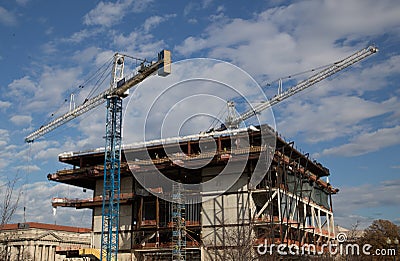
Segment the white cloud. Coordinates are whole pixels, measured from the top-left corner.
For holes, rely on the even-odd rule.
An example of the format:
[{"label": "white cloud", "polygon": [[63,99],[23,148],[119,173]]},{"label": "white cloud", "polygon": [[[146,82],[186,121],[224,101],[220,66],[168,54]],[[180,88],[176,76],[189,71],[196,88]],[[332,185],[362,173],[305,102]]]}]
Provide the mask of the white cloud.
[{"label": "white cloud", "polygon": [[144,23],[143,27],[146,33],[147,32],[148,32],[153,28],[157,26],[162,22],[163,22],[163,17],[159,16],[152,16],[148,18],[147,18]]},{"label": "white cloud", "polygon": [[[34,95],[26,105],[24,108],[33,111],[45,111],[49,114],[56,110],[60,109],[60,105],[62,105],[65,99],[65,92],[77,83],[81,70],[79,67],[71,68],[58,68],[46,66],[43,70],[36,88],[34,92]],[[64,109],[69,109],[66,105]],[[67,95],[69,98],[69,92]]]},{"label": "white cloud", "polygon": [[191,1],[187,4],[186,5],[183,10],[183,16],[190,16],[188,15],[195,16],[193,13],[193,12],[208,8],[212,6],[212,4],[213,0],[205,0],[201,1]]},{"label": "white cloud", "polygon": [[[316,85],[321,85],[324,87],[312,88],[313,92],[306,95],[313,97],[313,99],[317,99],[331,95],[341,94],[361,96],[369,92],[377,91],[386,88],[392,84],[393,76],[400,74],[400,55],[393,55],[385,59],[385,50],[382,50],[360,63],[354,65],[344,71],[342,71],[332,77],[334,80],[326,81],[326,80]],[[380,94],[389,94],[389,97],[397,96],[398,97],[400,93],[393,92],[383,93]]]},{"label": "white cloud", "polygon": [[[46,140],[36,140],[31,146],[27,147],[22,147],[14,156],[25,161],[31,161],[32,159],[46,161],[44,160],[52,159],[56,158],[58,154],[62,152],[60,148],[60,144],[58,141]],[[56,147],[57,149],[58,147],[58,153],[57,151]]]},{"label": "white cloud", "polygon": [[0,109],[5,109],[10,107],[11,105],[11,103],[7,101],[0,101]]},{"label": "white cloud", "polygon": [[197,24],[198,22],[199,21],[195,18],[191,18],[187,20],[188,23],[193,24]]},{"label": "white cloud", "polygon": [[[117,47],[122,50],[126,50],[127,53],[131,53],[140,58],[151,58],[156,56],[158,52],[166,47],[166,46],[163,40],[159,40],[155,39],[153,35],[138,31],[134,31],[126,35],[124,34],[118,34],[114,35],[113,40],[113,44]],[[134,45],[131,43],[135,43]]]},{"label": "white cloud", "polygon": [[28,76],[24,76],[24,77],[12,81],[9,85],[5,94],[9,97],[14,97],[18,98],[26,96],[32,96],[37,87],[33,80]]},{"label": "white cloud", "polygon": [[202,3],[202,8],[206,8],[210,6],[213,1],[214,0],[203,0]]},{"label": "white cloud", "polygon": [[69,37],[61,40],[62,42],[73,43],[80,43],[85,40],[88,39],[89,39],[104,31],[101,29],[81,29],[83,30],[74,33]]},{"label": "white cloud", "polygon": [[29,2],[31,0],[16,0],[17,3],[22,6],[26,6]]},{"label": "white cloud", "polygon": [[186,16],[188,16],[193,10],[199,7],[199,5],[192,1],[191,1],[184,7],[183,11],[183,15]]},{"label": "white cloud", "polygon": [[270,9],[258,14],[252,19],[247,20],[235,18],[219,23],[212,23],[200,36],[188,36],[182,44],[176,46],[175,50],[183,55],[188,56],[198,51],[205,51],[209,56],[229,60],[245,69],[253,75],[268,75],[270,79],[275,79],[292,72],[297,72],[334,61],[354,51],[354,46],[339,44],[343,42],[347,43],[357,39],[359,43],[356,48],[360,47],[371,36],[385,32],[389,33],[391,27],[400,28],[400,23],[397,17],[400,10],[400,6],[393,1],[355,1],[349,4],[345,1],[302,1],[294,4]]},{"label": "white cloud", "polygon": [[122,4],[121,2],[113,3],[109,2],[108,4],[102,1],[96,6],[96,8],[92,10],[87,14],[85,15],[84,20],[84,24],[89,25],[100,25],[108,27],[118,22],[123,18],[126,9],[126,4]]},{"label": "white cloud", "polygon": [[17,20],[15,15],[11,12],[0,6],[0,24],[2,24],[8,26],[13,26],[17,24]]},{"label": "white cloud", "polygon": [[27,115],[15,115],[10,118],[10,120],[11,122],[19,126],[30,125],[32,120],[32,117]]},{"label": "white cloud", "polygon": [[54,29],[54,27],[49,27],[49,28],[45,30],[45,34],[47,35],[51,35],[53,33]]},{"label": "white cloud", "polygon": [[159,16],[152,16],[146,19],[143,25],[144,30],[145,32],[149,32],[149,31],[157,26],[161,23],[166,21],[171,18],[176,17],[176,14],[167,14],[169,15]]},{"label": "white cloud", "polygon": [[76,142],[74,150],[80,149],[78,150],[92,149],[98,147],[103,147],[104,145],[105,125],[105,106],[99,106],[97,109],[93,110],[88,114],[88,113],[80,120],[77,127],[81,133],[78,140]]},{"label": "white cloud", "polygon": [[[298,4],[287,7],[267,10],[251,20],[234,19],[229,22],[210,26],[200,37],[188,37],[182,45],[178,45],[175,49],[185,55],[189,55],[199,50],[207,50],[210,56],[232,60],[247,70],[252,74],[261,75],[268,73],[270,79],[307,69],[339,59],[354,51],[347,47],[335,46],[335,41],[349,33],[360,32],[366,36],[370,30],[377,34],[376,28],[399,24],[394,18],[394,12],[390,12],[386,21],[376,21],[377,16],[372,17],[373,22],[380,22],[370,27],[364,22],[350,25],[351,30],[336,28],[336,14],[352,18],[354,14],[336,12],[334,21],[330,13],[328,23],[325,18],[315,19],[306,13],[314,13],[314,9],[324,9],[339,8],[339,4],[333,3],[326,7],[320,6],[326,4],[318,3],[314,6],[308,1],[307,8],[295,11]],[[302,134],[309,142],[316,142],[329,140],[350,135],[357,135],[363,130],[372,128],[360,122],[377,116],[395,112],[399,102],[395,99],[384,102],[371,101],[350,95],[337,95],[338,93],[357,94],[379,89],[383,87],[388,76],[399,72],[398,57],[391,58],[364,70],[355,77],[345,77],[343,85],[341,76],[339,85],[336,81],[322,83],[333,88],[318,88],[305,103],[293,97],[289,103],[282,103],[279,110],[284,112],[278,125],[280,131],[286,135]],[[366,4],[357,9],[356,19],[365,20],[362,12],[365,8],[370,9],[370,5]],[[372,12],[384,9],[390,6],[386,2]],[[307,25],[309,30],[314,35],[305,37],[306,30],[303,25]],[[328,97],[327,92],[335,93],[336,97]],[[333,34],[325,34],[333,30]],[[354,6],[349,9],[355,11]],[[304,7],[305,3],[299,3]],[[297,15],[289,15],[293,12]],[[310,39],[313,43],[309,44]]]},{"label": "white cloud", "polygon": [[400,125],[390,128],[383,128],[372,132],[364,133],[350,140],[350,143],[341,145],[336,147],[325,149],[322,151],[322,155],[331,155],[352,156],[356,156],[366,154],[370,152],[378,151],[383,148],[400,144]]},{"label": "white cloud", "polygon": [[4,146],[7,145],[7,144],[9,140],[9,130],[5,129],[0,129],[0,146]]},{"label": "white cloud", "polygon": [[21,187],[21,197],[18,208],[14,217],[14,222],[19,222],[23,217],[24,213],[23,212],[25,206],[26,210],[26,218],[28,222],[35,222],[52,223],[56,222],[60,224],[81,227],[91,227],[91,210],[77,210],[73,208],[58,208],[56,216],[53,216],[53,209],[51,205],[51,199],[54,197],[81,198],[83,199],[93,197],[92,193],[89,191],[85,193],[79,188],[62,184],[55,184],[48,182],[36,182],[31,184],[26,184]]},{"label": "white cloud", "polygon": [[363,223],[359,224],[363,227],[370,225],[371,221],[380,217],[374,217],[374,212],[387,211],[385,218],[397,218],[396,214],[399,207],[400,195],[398,192],[400,188],[400,180],[386,180],[376,184],[368,184],[357,186],[340,188],[339,194],[333,196],[333,206],[336,224],[349,227],[358,220]]},{"label": "white cloud", "polygon": [[341,95],[337,96],[332,96],[303,99],[298,99],[294,98],[275,107],[280,112],[277,125],[279,131],[289,136],[293,136],[299,134],[309,142],[316,142],[332,140],[339,137],[343,137],[349,135],[355,135],[363,130],[368,129],[368,125],[363,124],[363,121],[367,119],[393,112],[398,102],[395,98],[380,102],[374,102],[355,96],[350,96]]},{"label": "white cloud", "polygon": [[43,52],[44,53],[48,55],[54,55],[58,52],[57,45],[54,41],[50,41],[46,43],[41,46],[41,48]]},{"label": "white cloud", "polygon": [[153,0],[122,0],[114,3],[110,2],[104,2],[102,1],[84,17],[84,25],[98,25],[102,26],[109,27],[120,22],[127,14],[132,13],[138,13],[144,11]]},{"label": "white cloud", "polygon": [[[142,83],[131,93],[129,101],[124,102],[128,111],[124,118],[124,142],[143,141],[145,134],[147,139],[160,138],[160,132],[163,131],[163,137],[192,134],[208,130],[211,126],[211,119],[219,118],[223,122],[226,116],[226,100],[230,100],[232,97],[243,96],[248,98],[249,102],[253,102],[261,97],[261,92],[249,76],[234,65],[211,59],[190,59],[177,62],[173,64],[173,73],[165,78],[153,76]],[[210,115],[209,119],[204,115]],[[178,128],[183,125],[182,129]]]},{"label": "white cloud", "polygon": [[38,166],[36,165],[22,165],[20,166],[16,166],[14,169],[18,171],[23,171],[28,173],[32,172],[30,171],[35,172],[40,170],[42,169]]}]

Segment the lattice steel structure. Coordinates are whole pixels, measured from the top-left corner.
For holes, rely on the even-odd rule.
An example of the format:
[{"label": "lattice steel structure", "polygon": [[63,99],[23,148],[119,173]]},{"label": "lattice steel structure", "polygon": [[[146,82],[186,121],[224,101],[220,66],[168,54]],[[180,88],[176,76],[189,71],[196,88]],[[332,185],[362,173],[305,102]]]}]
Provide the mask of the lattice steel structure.
[{"label": "lattice steel structure", "polygon": [[[121,184],[119,227],[119,258],[130,260],[248,260],[257,256],[256,248],[260,244],[296,244],[300,246],[307,244],[314,244],[319,248],[324,244],[333,240],[335,236],[331,197],[337,190],[324,180],[330,174],[328,170],[295,148],[293,142],[287,142],[280,137],[276,137],[276,149],[271,151],[261,144],[261,132],[272,132],[269,126],[258,126],[259,131],[248,129],[235,130],[235,135],[231,136],[227,130],[223,135],[212,134],[208,142],[217,144],[214,158],[205,166],[201,154],[207,155],[208,151],[200,150],[199,139],[191,138],[180,142],[179,148],[185,154],[176,156],[187,166],[202,166],[201,168],[185,169],[175,164],[177,158],[168,158],[163,148],[157,145],[138,144],[131,147],[124,147],[124,156],[121,165]],[[246,168],[241,173],[239,180],[225,193],[211,200],[194,204],[188,201],[189,194],[177,186],[165,191],[156,184],[150,189],[157,194],[173,195],[174,203],[163,200],[145,190],[132,175],[132,170],[146,175],[153,171],[151,164],[156,164],[158,170],[164,173],[167,177],[189,183],[209,180],[219,173],[225,166],[227,153],[232,164],[246,163]],[[100,200],[103,196],[99,180],[102,176],[101,165],[103,153],[95,150],[91,153],[71,153],[60,156],[60,161],[78,166],[70,170],[61,170],[49,176],[51,180],[85,187],[94,191],[93,199],[83,200],[56,199],[52,205],[82,208],[93,208],[94,245],[97,249],[100,241]],[[249,181],[259,171],[268,172],[258,185],[250,186]],[[231,139],[241,140],[240,146],[234,145]],[[145,153],[151,155],[151,159],[141,159]],[[124,161],[129,157],[138,160]],[[272,164],[268,167],[267,155]],[[251,142],[246,145],[245,140]],[[256,169],[258,163],[261,168]]]},{"label": "lattice steel structure", "polygon": [[106,137],[104,171],[102,218],[101,253],[102,252],[101,258],[107,260],[117,260],[118,244],[119,209],[120,189],[120,175],[121,155],[122,123],[122,99],[117,96],[107,97],[106,133]]},{"label": "lattice steel structure", "polygon": [[172,237],[173,246],[172,253],[172,261],[186,261],[186,216],[185,197],[183,191],[183,187],[181,183],[173,184],[172,195],[172,201],[173,199],[172,208],[172,220],[173,224]]}]

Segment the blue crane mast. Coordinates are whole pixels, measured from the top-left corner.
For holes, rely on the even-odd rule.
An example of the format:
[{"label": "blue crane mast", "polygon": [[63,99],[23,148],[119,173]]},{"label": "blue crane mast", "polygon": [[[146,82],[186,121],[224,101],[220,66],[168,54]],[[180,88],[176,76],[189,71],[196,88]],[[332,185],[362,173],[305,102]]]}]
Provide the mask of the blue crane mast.
[{"label": "blue crane mast", "polygon": [[151,63],[147,66],[143,63],[138,73],[131,78],[124,78],[124,55],[116,53],[114,57],[110,88],[94,97],[84,102],[84,103],[36,130],[25,138],[25,142],[32,142],[37,138],[47,133],[94,108],[102,104],[106,101],[106,124],[105,147],[104,176],[102,202],[102,221],[101,248],[100,259],[109,261],[113,260],[117,260],[118,243],[119,210],[120,188],[120,174],[122,131],[122,99],[128,96],[128,90],[156,72],[161,76],[166,76],[170,74],[171,70],[171,54],[169,50],[164,50],[159,53],[157,62]]}]

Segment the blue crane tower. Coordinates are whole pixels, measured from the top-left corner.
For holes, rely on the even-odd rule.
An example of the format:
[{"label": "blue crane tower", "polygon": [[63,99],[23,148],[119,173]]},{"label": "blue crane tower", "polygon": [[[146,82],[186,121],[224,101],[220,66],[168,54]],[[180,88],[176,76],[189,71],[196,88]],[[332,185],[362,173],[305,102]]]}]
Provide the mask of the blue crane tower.
[{"label": "blue crane tower", "polygon": [[[124,87],[126,80],[123,75],[124,65],[124,56],[119,54],[115,54],[112,74],[110,91],[106,98],[107,102],[106,111],[106,121],[105,150],[104,171],[103,195],[102,210],[102,223],[101,246],[101,260],[117,260],[118,246],[119,207],[120,191],[120,176],[121,154],[122,132],[122,99],[128,95],[127,91],[131,88]],[[152,73],[151,71],[159,70],[159,75],[164,76],[170,74],[170,64],[171,60],[169,51],[164,50],[159,54],[158,61],[159,65],[141,68],[141,73],[137,75],[142,77],[142,81]]]},{"label": "blue crane tower", "polygon": [[71,110],[63,115],[42,126],[37,130],[33,132],[25,138],[25,142],[32,142],[37,138],[53,130],[75,118],[106,102],[106,124],[105,147],[104,174],[103,192],[102,199],[102,226],[100,259],[109,261],[113,260],[117,260],[118,246],[119,206],[120,192],[120,174],[121,152],[122,130],[122,102],[123,98],[127,97],[129,89],[135,86],[156,72],[161,76],[166,76],[170,74],[171,70],[171,53],[167,50],[162,50],[158,55],[158,61],[146,65],[144,59],[140,69],[137,74],[130,78],[124,78],[124,60],[126,55],[116,53],[114,56],[110,88],[90,99],[83,102],[80,106],[71,108]]}]

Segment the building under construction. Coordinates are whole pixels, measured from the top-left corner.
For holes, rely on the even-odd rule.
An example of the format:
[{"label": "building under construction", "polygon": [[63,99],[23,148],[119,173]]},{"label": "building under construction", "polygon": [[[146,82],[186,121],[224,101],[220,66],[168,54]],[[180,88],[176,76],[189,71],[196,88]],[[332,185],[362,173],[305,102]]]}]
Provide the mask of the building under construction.
[{"label": "building under construction", "polygon": [[[60,206],[93,209],[93,243],[91,249],[82,249],[80,255],[93,256],[106,260],[125,260],[249,260],[258,255],[267,256],[276,252],[273,245],[279,244],[280,249],[313,244],[314,250],[322,249],[322,245],[335,237],[332,209],[331,195],[338,192],[326,181],[321,180],[329,175],[329,170],[294,148],[294,144],[277,137],[275,131],[267,125],[238,129],[244,122],[265,110],[366,58],[379,50],[374,46],[369,46],[325,67],[320,67],[316,73],[284,91],[279,80],[278,94],[269,100],[258,103],[242,114],[235,115],[234,103],[228,101],[228,116],[219,130],[190,136],[148,141],[121,148],[122,142],[122,99],[128,96],[128,91],[152,75],[167,76],[171,73],[171,52],[163,49],[158,55],[157,61],[152,62],[116,53],[106,69],[111,68],[110,88],[88,99],[78,106],[71,105],[68,112],[42,126],[24,139],[30,142],[106,102],[105,148],[91,151],[61,154],[59,160],[71,166],[70,170],[62,170],[48,176],[51,180],[94,190],[92,199],[75,199],[55,198],[52,206]],[[124,75],[125,57],[142,62],[128,77]]]},{"label": "building under construction", "polygon": [[[247,260],[260,255],[270,256],[276,254],[273,248],[268,251],[268,246],[280,244],[301,246],[312,243],[317,250],[325,243],[335,239],[335,235],[331,196],[339,191],[327,182],[329,170],[296,149],[293,142],[286,142],[268,125],[255,127],[206,133],[173,139],[151,141],[124,146],[121,158],[121,181],[119,203],[118,260]],[[49,180],[93,190],[93,197],[88,199],[53,198],[53,207],[89,208],[93,210],[92,227],[93,231],[93,251],[85,250],[80,253],[99,257],[99,252],[94,251],[101,248],[104,159],[104,148],[91,151],[61,153],[58,161],[71,165],[70,169],[64,169],[48,175]],[[169,188],[153,186],[144,188],[135,176],[150,177],[157,171],[169,179],[188,184],[198,184],[211,180],[220,174],[228,164],[245,166],[237,169],[238,178],[230,189],[221,193],[216,183],[215,190],[199,196],[212,198],[208,200],[194,200],[188,192],[178,185]],[[174,201],[164,200],[166,194],[170,194]],[[252,182],[256,176],[260,177],[256,183]],[[229,170],[235,172],[235,166]],[[266,248],[261,252],[261,245]]]}]

